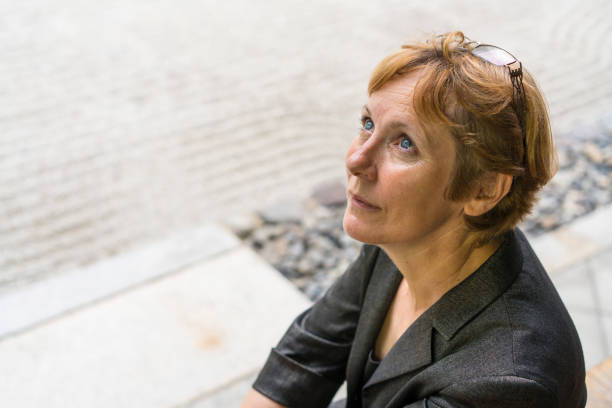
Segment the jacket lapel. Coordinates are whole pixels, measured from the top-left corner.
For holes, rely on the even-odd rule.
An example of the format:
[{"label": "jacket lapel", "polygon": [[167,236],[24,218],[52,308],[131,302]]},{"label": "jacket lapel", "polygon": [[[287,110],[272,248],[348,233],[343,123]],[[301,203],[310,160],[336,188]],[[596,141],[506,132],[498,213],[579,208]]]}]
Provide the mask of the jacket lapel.
[{"label": "jacket lapel", "polygon": [[[471,275],[444,295],[415,321],[403,334],[385,357],[364,387],[364,389],[390,379],[416,370],[433,363],[432,348],[432,333],[434,329],[447,341],[451,341],[457,332],[487,306],[507,290],[515,279],[521,267],[522,259],[514,231],[510,232],[496,252]],[[364,302],[364,311],[372,306],[374,315],[364,316],[357,331],[358,355],[353,356],[353,367],[349,357],[349,370],[358,371],[360,380],[366,358],[375,341],[402,276],[382,250],[379,259],[384,259],[392,266],[386,266],[384,273],[376,275],[378,286]],[[388,278],[389,273],[395,273],[393,280]]]},{"label": "jacket lapel", "polygon": [[357,395],[361,393],[360,386],[362,382],[363,369],[369,352],[374,345],[387,313],[402,278],[401,274],[389,258],[381,250],[364,299],[359,320],[347,365],[347,395]]},{"label": "jacket lapel", "polygon": [[402,335],[393,346],[381,362],[379,366],[365,385],[364,389],[376,384],[418,369],[428,365],[432,363],[431,344],[432,321],[430,309],[421,315]]}]

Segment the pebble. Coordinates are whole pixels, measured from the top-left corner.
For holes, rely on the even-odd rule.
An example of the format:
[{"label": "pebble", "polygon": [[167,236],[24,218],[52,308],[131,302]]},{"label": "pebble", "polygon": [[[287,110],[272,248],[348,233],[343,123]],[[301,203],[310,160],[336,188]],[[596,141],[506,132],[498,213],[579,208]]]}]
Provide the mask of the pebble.
[{"label": "pebble", "polygon": [[300,241],[296,240],[296,241],[292,243],[287,252],[288,257],[291,259],[300,259],[300,258],[306,251],[306,246],[304,241]]},{"label": "pebble", "polygon": [[260,210],[258,215],[262,218],[264,222],[269,224],[290,223],[299,223],[303,216],[303,208],[302,203],[289,200],[285,200]]},{"label": "pebble", "polygon": [[[560,169],[550,182],[549,186],[552,186],[557,189],[561,190],[565,190],[570,187],[576,178],[575,173],[569,167],[564,169]],[[547,198],[550,200],[545,200],[544,198],[540,199],[540,203],[544,203],[550,201],[556,203],[557,200],[553,197],[549,195]]]},{"label": "pebble", "polygon": [[345,184],[339,181],[334,181],[323,184],[314,190],[312,194],[312,198],[322,206],[344,206],[346,203],[346,189]]},{"label": "pebble", "polygon": [[553,215],[546,215],[539,218],[538,223],[540,228],[548,230],[555,228],[559,223],[558,221],[558,217],[557,217]]},{"label": "pebble", "polygon": [[238,214],[228,218],[225,221],[226,226],[230,228],[239,238],[244,239],[263,224],[263,220],[256,214],[249,213],[251,214]]},{"label": "pebble", "polygon": [[591,142],[587,142],[584,147],[584,152],[588,159],[593,162],[597,164],[601,164],[604,160],[604,156],[603,152],[596,144]]},{"label": "pebble", "polygon": [[568,149],[561,149],[559,150],[558,151],[558,161],[560,169],[567,169],[571,167],[575,162],[576,158],[575,157],[574,152]]},{"label": "pebble", "polygon": [[[343,233],[342,221],[346,200],[344,183],[338,181],[324,184],[315,190],[310,198],[301,202],[286,201],[252,214],[228,220],[227,224],[234,232],[293,283],[312,300],[318,300],[358,255],[362,244]],[[591,126],[574,131],[566,140],[572,141],[558,146],[559,169],[554,178],[539,192],[539,199],[532,211],[519,226],[532,237],[552,230],[612,201],[612,115],[600,126]]]}]

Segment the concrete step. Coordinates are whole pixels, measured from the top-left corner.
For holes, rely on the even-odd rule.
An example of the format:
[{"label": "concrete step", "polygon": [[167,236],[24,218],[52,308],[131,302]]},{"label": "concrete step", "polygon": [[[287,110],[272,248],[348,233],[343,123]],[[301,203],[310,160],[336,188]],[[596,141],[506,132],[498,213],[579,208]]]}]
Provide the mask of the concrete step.
[{"label": "concrete step", "polygon": [[20,407],[173,407],[204,403],[209,397],[222,398],[219,393],[237,384],[241,395],[227,394],[240,400],[250,385],[250,380],[263,363],[270,349],[278,340],[294,316],[308,306],[310,302],[286,280],[248,248],[237,246],[185,269],[69,312],[2,339],[0,343],[0,358],[3,368],[0,377],[0,391],[3,406]]}]

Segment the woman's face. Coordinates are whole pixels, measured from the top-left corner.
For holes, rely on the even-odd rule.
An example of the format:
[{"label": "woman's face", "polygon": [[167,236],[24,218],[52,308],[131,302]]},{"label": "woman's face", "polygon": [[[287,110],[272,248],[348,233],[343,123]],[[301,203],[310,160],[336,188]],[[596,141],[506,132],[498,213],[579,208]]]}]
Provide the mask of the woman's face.
[{"label": "woman's face", "polygon": [[362,112],[361,129],[349,148],[346,157],[348,203],[344,218],[344,228],[348,235],[362,242],[382,245],[403,244],[414,245],[425,244],[462,225],[463,203],[451,202],[444,198],[445,189],[450,179],[454,163],[455,148],[451,135],[446,132],[426,135],[417,124],[412,105],[413,90],[420,73],[415,72],[390,81],[371,95]]}]

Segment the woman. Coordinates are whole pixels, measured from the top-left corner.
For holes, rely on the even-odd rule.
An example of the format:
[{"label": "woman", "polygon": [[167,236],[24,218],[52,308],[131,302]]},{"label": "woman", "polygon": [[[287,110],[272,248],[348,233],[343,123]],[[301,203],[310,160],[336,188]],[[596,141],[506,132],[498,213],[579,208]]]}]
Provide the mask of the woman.
[{"label": "woman", "polygon": [[343,380],[347,381],[347,399],[335,403],[333,407],[581,407],[585,405],[584,362],[577,332],[560,298],[522,233],[515,226],[533,206],[535,192],[550,179],[554,171],[554,154],[545,103],[532,77],[522,69],[521,63],[503,49],[468,42],[461,31],[436,37],[426,43],[408,45],[381,61],[369,81],[369,99],[362,112],[361,127],[346,156],[348,203],[343,224],[348,235],[365,243],[360,256],[317,303],[297,317],[271,354],[242,407],[326,407]]}]

